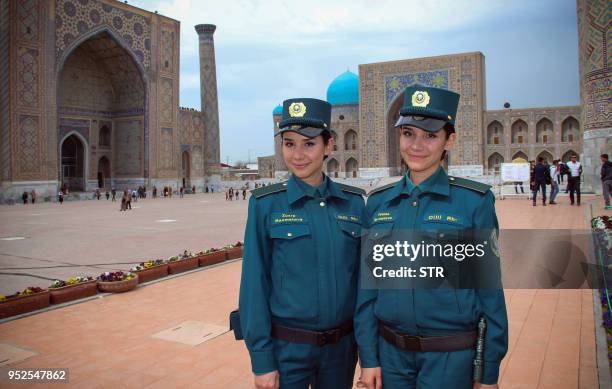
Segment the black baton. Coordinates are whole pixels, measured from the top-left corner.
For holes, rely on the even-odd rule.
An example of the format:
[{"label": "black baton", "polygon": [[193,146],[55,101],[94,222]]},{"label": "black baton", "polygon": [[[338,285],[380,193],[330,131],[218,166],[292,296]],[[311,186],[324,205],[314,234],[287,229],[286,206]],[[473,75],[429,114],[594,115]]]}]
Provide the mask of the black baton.
[{"label": "black baton", "polygon": [[473,362],[474,367],[473,372],[473,382],[480,382],[482,381],[484,366],[484,348],[486,328],[486,322],[484,317],[479,318],[478,327],[475,358]]}]

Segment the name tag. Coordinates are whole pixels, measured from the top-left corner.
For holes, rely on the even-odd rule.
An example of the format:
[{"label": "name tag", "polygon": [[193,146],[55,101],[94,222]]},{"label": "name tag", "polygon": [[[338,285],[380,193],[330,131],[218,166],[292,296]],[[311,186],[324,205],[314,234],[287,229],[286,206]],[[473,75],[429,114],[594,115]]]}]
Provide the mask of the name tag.
[{"label": "name tag", "polygon": [[336,216],[337,220],[347,221],[357,223],[361,223],[361,221],[359,217],[354,215],[339,214]]},{"label": "name tag", "polygon": [[292,212],[276,212],[272,214],[272,225],[296,224],[304,224],[308,221],[304,214],[300,213]]},{"label": "name tag", "polygon": [[375,223],[391,222],[395,220],[394,219],[393,215],[389,212],[384,211],[382,212],[376,212],[373,217],[372,222]]},{"label": "name tag", "polygon": [[454,224],[462,224],[462,219],[458,216],[445,213],[430,213],[425,216],[423,220],[426,222],[440,222]]}]

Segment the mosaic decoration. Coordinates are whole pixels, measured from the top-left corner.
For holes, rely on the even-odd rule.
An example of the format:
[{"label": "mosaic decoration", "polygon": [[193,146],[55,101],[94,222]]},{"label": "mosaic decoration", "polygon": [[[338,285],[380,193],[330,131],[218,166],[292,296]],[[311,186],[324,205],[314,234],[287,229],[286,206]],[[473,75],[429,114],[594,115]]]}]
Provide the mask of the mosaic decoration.
[{"label": "mosaic decoration", "polygon": [[143,125],[141,120],[116,121],[114,136],[114,155],[115,159],[114,164],[116,173],[123,175],[129,175],[136,176],[141,174],[140,167],[143,159],[142,146],[143,141],[142,137],[143,131]]},{"label": "mosaic decoration", "polygon": [[38,7],[39,3],[37,0],[19,0],[17,4],[18,28],[18,32],[20,39],[35,42],[38,37],[39,11]]},{"label": "mosaic decoration", "polygon": [[612,13],[609,0],[594,0],[584,1],[580,0],[577,8],[580,40],[580,67],[582,82],[583,125],[586,130],[612,127],[612,93],[611,82],[612,76],[611,65],[608,51],[612,40]]},{"label": "mosaic decoration", "polygon": [[60,130],[59,135],[59,139],[63,139],[67,134],[74,131],[78,133],[89,143],[89,135],[90,121],[86,119],[80,119],[60,118],[60,122],[59,124]]},{"label": "mosaic decoration", "polygon": [[39,65],[38,50],[22,47],[18,48],[18,74],[17,93],[20,103],[25,106],[32,107],[38,107],[39,91],[38,93]]},{"label": "mosaic decoration", "polygon": [[161,115],[161,121],[168,123],[173,123],[173,117],[173,80],[166,78],[161,78],[160,83],[160,93]]},{"label": "mosaic decoration", "polygon": [[160,151],[160,168],[168,170],[172,169],[173,165],[172,161],[173,159],[173,128],[161,128]]},{"label": "mosaic decoration", "polygon": [[386,105],[388,106],[396,96],[404,91],[406,87],[416,83],[429,86],[447,89],[449,88],[449,70],[436,70],[396,75],[390,75],[385,77],[385,87]]},{"label": "mosaic decoration", "polygon": [[162,47],[161,51],[162,55],[161,67],[166,71],[171,72],[173,71],[174,37],[174,32],[172,31],[162,30],[161,35],[161,43]]},{"label": "mosaic decoration", "polygon": [[18,150],[17,155],[19,163],[19,169],[22,176],[34,175],[40,172],[40,158],[39,119],[37,116],[25,115],[20,115],[19,120]]},{"label": "mosaic decoration", "polygon": [[137,14],[123,10],[95,0],[84,1],[64,0],[56,0],[56,58],[59,60],[66,49],[76,40],[93,29],[104,26],[113,31],[117,36],[122,38],[124,42],[133,52],[140,63],[146,68],[150,68],[150,46],[151,28],[149,19]]}]

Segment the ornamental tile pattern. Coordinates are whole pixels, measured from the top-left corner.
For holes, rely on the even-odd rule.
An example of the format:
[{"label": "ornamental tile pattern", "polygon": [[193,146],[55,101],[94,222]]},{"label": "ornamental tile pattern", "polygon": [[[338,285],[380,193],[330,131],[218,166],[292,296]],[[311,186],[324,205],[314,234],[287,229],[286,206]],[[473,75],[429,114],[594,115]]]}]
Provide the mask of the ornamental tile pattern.
[{"label": "ornamental tile pattern", "polygon": [[23,106],[32,107],[37,107],[39,98],[38,85],[39,73],[38,75],[39,63],[38,50],[24,47],[20,47],[17,54],[18,60],[18,75],[17,92],[19,101]]},{"label": "ornamental tile pattern", "polygon": [[20,115],[19,120],[18,155],[20,174],[24,177],[34,175],[40,171],[40,152],[41,140],[39,136],[39,117],[30,115]]},{"label": "ornamental tile pattern", "polygon": [[19,38],[23,40],[34,42],[38,39],[39,23],[39,2],[36,0],[20,0],[17,2],[18,30]]},{"label": "ornamental tile pattern", "polygon": [[138,14],[123,10],[102,2],[94,0],[56,0],[56,59],[60,60],[65,50],[76,40],[85,34],[100,27],[105,27],[113,31],[117,36],[122,38],[127,47],[132,50],[136,58],[147,70],[150,66],[151,30],[150,19]]}]

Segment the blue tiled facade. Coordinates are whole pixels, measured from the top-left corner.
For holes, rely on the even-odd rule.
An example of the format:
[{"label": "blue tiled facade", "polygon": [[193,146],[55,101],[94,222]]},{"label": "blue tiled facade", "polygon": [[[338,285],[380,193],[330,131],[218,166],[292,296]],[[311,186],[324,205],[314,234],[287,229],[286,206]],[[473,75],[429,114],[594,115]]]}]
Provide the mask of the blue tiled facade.
[{"label": "blue tiled facade", "polygon": [[385,77],[385,96],[386,106],[388,106],[398,94],[402,93],[406,87],[416,83],[440,88],[449,89],[449,70],[446,69],[439,70],[427,71],[403,74],[390,75]]}]

